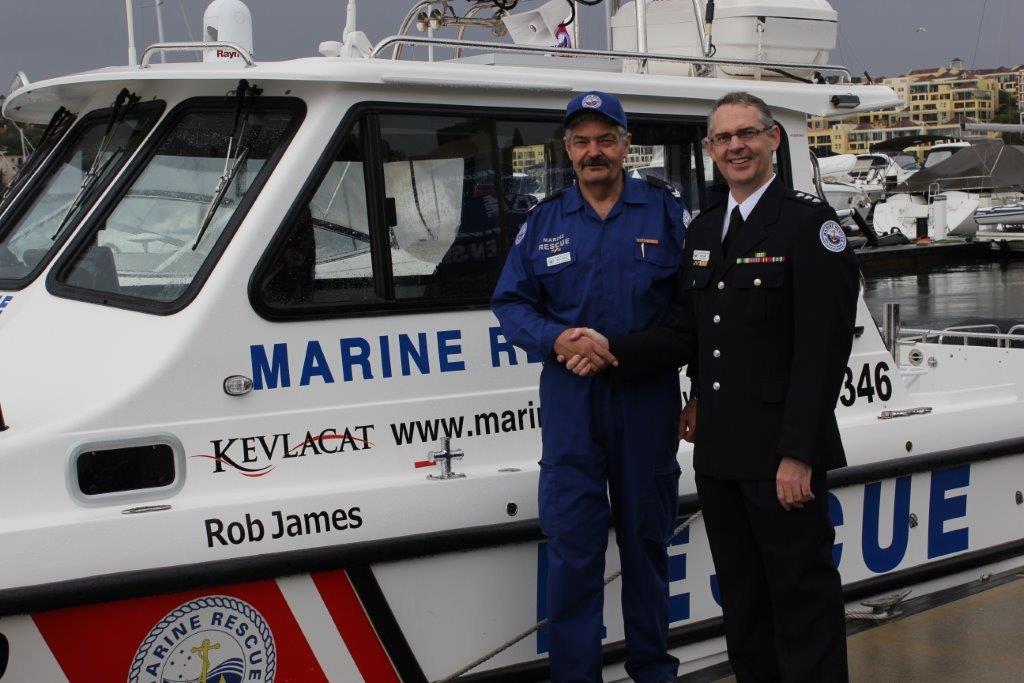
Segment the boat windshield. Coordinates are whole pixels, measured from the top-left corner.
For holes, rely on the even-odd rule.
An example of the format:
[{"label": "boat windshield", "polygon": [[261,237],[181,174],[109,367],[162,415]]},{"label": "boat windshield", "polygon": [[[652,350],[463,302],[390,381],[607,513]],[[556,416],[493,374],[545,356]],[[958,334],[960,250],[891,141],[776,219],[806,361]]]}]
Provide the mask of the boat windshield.
[{"label": "boat windshield", "polygon": [[909,171],[915,171],[920,170],[920,166],[914,156],[905,154],[900,154],[891,158],[904,170]]},{"label": "boat windshield", "polygon": [[35,151],[24,161],[0,196],[0,215],[12,204],[26,184],[28,180],[35,172],[74,122],[76,117],[62,105],[53,115],[36,145]]},{"label": "boat windshield", "polygon": [[102,297],[82,295],[86,299],[143,308],[179,300],[196,278],[212,252],[224,249],[221,238],[236,212],[250,204],[256,192],[249,192],[266,179],[261,172],[283,149],[299,116],[296,100],[264,102],[262,98],[247,101],[239,116],[234,102],[221,99],[187,104],[171,115],[149,155],[140,162],[119,197],[90,222],[88,233],[81,234],[69,257],[58,268],[57,281],[78,291],[101,292]]},{"label": "boat windshield", "polygon": [[960,150],[957,148],[942,148],[940,149],[932,149],[927,155],[924,162],[924,168],[930,168],[943,161],[951,157],[956,152]]},{"label": "boat windshield", "polygon": [[93,112],[84,117],[65,138],[43,168],[21,193],[0,224],[0,288],[24,286],[34,278],[67,237],[123,164],[141,142],[162,110],[163,104],[149,103],[141,106],[122,105],[119,109],[112,108]]}]

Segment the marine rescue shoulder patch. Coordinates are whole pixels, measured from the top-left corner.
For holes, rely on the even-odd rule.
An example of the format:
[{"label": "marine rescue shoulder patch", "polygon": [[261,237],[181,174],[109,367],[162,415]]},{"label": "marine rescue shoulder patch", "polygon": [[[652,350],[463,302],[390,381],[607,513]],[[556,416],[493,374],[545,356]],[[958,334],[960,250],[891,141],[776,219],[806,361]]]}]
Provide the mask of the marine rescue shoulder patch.
[{"label": "marine rescue shoulder patch", "polygon": [[825,248],[832,252],[841,252],[846,248],[847,244],[846,236],[841,226],[836,221],[830,220],[821,225],[819,232],[819,237],[821,242]]},{"label": "marine rescue shoulder patch", "polygon": [[515,245],[519,245],[522,242],[526,235],[527,229],[527,223],[524,222],[515,238],[514,243]]}]

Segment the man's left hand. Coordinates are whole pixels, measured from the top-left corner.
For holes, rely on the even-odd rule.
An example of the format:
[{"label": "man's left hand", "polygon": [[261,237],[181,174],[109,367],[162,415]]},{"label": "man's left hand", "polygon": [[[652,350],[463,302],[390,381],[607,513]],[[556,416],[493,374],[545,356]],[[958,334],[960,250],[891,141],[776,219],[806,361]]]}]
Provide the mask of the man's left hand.
[{"label": "man's left hand", "polygon": [[814,496],[811,490],[811,480],[812,468],[807,464],[799,460],[788,457],[783,457],[780,462],[776,477],[777,496],[780,503],[787,511],[793,508],[802,508],[804,503],[814,500]]}]

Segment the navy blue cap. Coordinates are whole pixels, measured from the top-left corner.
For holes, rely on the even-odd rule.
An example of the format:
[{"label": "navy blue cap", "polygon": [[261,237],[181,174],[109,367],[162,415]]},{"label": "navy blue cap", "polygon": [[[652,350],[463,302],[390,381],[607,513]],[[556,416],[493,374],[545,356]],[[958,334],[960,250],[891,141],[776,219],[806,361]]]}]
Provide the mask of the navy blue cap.
[{"label": "navy blue cap", "polygon": [[614,123],[624,128],[628,128],[626,115],[620,101],[613,95],[599,91],[591,91],[578,95],[567,104],[563,125],[568,128],[570,121],[578,114],[585,111],[591,111],[601,114]]}]

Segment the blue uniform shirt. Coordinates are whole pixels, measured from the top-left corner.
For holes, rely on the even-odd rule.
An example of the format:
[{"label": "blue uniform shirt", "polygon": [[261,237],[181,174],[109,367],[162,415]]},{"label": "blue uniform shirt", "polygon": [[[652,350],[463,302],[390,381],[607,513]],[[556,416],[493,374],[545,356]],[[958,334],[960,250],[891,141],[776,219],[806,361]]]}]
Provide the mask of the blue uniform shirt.
[{"label": "blue uniform shirt", "polygon": [[665,187],[650,181],[626,177],[622,196],[604,220],[586,203],[576,186],[535,206],[516,237],[493,296],[492,307],[507,340],[540,358],[550,357],[555,339],[567,328],[587,326],[607,335],[629,334],[662,323],[672,299],[676,274],[682,263],[683,241],[689,215],[680,199]]}]

